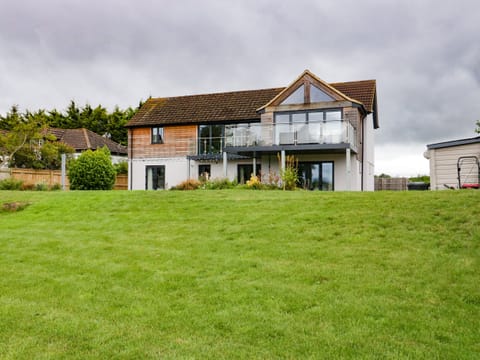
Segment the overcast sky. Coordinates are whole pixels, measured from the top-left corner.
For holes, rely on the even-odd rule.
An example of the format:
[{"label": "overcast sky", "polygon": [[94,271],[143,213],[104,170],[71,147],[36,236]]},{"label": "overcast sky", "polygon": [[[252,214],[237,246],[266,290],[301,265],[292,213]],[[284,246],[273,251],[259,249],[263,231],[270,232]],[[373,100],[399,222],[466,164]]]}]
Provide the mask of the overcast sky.
[{"label": "overcast sky", "polygon": [[428,174],[428,161],[422,157],[426,144],[474,136],[475,122],[480,119],[480,0],[297,0],[293,1],[253,0],[234,1],[222,0],[182,1],[144,0],[0,0],[0,112],[3,116],[16,103],[22,110],[53,109],[64,110],[72,99],[82,106],[86,104],[126,108],[148,98],[287,86],[307,68],[327,82],[377,79],[380,129],[376,131],[376,172],[394,175]]}]

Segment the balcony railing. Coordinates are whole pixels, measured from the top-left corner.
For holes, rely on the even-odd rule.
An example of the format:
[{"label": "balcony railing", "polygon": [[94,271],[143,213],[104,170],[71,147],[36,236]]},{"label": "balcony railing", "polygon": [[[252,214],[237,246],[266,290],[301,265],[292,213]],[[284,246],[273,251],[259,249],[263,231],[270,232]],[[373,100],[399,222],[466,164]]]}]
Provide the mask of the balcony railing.
[{"label": "balcony railing", "polygon": [[349,121],[341,120],[335,120],[333,121],[285,124],[247,124],[225,125],[225,147],[243,147],[262,146],[285,145],[329,144],[337,144],[346,143],[356,150],[356,132]]}]

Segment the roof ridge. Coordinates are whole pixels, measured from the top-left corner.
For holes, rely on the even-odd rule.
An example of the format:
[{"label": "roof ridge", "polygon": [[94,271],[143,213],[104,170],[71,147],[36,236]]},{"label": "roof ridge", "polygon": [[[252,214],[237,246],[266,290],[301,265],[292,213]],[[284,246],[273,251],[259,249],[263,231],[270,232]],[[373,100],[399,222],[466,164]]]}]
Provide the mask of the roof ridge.
[{"label": "roof ridge", "polygon": [[195,94],[176,96],[158,97],[148,99],[147,101],[152,100],[156,100],[177,99],[201,96],[223,95],[252,92],[271,91],[284,89],[286,87],[273,87],[271,88],[254,89],[230,91],[220,92],[207,93]]},{"label": "roof ridge", "polygon": [[357,80],[349,81],[337,82],[329,83],[329,85],[342,84],[349,84],[359,82],[372,82],[370,81],[376,82],[376,79],[365,79],[363,80]]},{"label": "roof ridge", "polygon": [[85,141],[86,139],[87,148],[90,149],[91,149],[91,145],[88,133],[86,128],[81,128],[84,135]]}]

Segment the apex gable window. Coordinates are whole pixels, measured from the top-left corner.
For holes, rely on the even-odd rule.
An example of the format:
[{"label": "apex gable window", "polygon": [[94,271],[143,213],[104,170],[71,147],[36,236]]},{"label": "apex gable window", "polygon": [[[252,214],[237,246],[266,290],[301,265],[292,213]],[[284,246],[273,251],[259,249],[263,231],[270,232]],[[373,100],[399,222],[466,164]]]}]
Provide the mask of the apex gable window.
[{"label": "apex gable window", "polygon": [[324,91],[319,88],[311,83],[304,83],[299,87],[284,100],[280,105],[292,105],[308,103],[327,102],[331,102],[336,100]]},{"label": "apex gable window", "polygon": [[285,105],[302,104],[305,102],[305,87],[303,84],[298,88],[288,97],[281,103],[281,105]]},{"label": "apex gable window", "polygon": [[326,102],[335,101],[335,99],[317,87],[312,84],[310,87],[310,101],[311,103],[322,102]]},{"label": "apex gable window", "polygon": [[151,143],[154,144],[163,144],[164,142],[164,128],[162,127],[152,127],[151,132]]}]

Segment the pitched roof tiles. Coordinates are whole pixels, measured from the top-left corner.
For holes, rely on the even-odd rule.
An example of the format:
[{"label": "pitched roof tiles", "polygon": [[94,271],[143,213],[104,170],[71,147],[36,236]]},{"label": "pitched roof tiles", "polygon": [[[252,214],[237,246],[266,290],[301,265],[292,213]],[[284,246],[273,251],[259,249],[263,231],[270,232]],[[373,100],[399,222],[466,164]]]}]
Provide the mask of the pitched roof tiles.
[{"label": "pitched roof tiles", "polygon": [[48,133],[52,134],[60,141],[72,147],[77,151],[82,151],[90,149],[95,150],[106,145],[112,154],[127,155],[127,149],[125,146],[121,145],[106,137],[101,136],[90,130],[84,128],[72,129],[49,128]]},{"label": "pitched roof tiles", "polygon": [[[260,115],[256,110],[268,103],[286,88],[285,87],[265,89],[229,92],[162,98],[149,98],[132,119],[128,122],[127,127],[182,124],[195,123],[227,122],[260,120]],[[362,104],[367,112],[371,113],[375,111],[375,98],[376,80],[365,80],[350,82],[334,83],[328,84],[348,97],[357,101]]]}]

